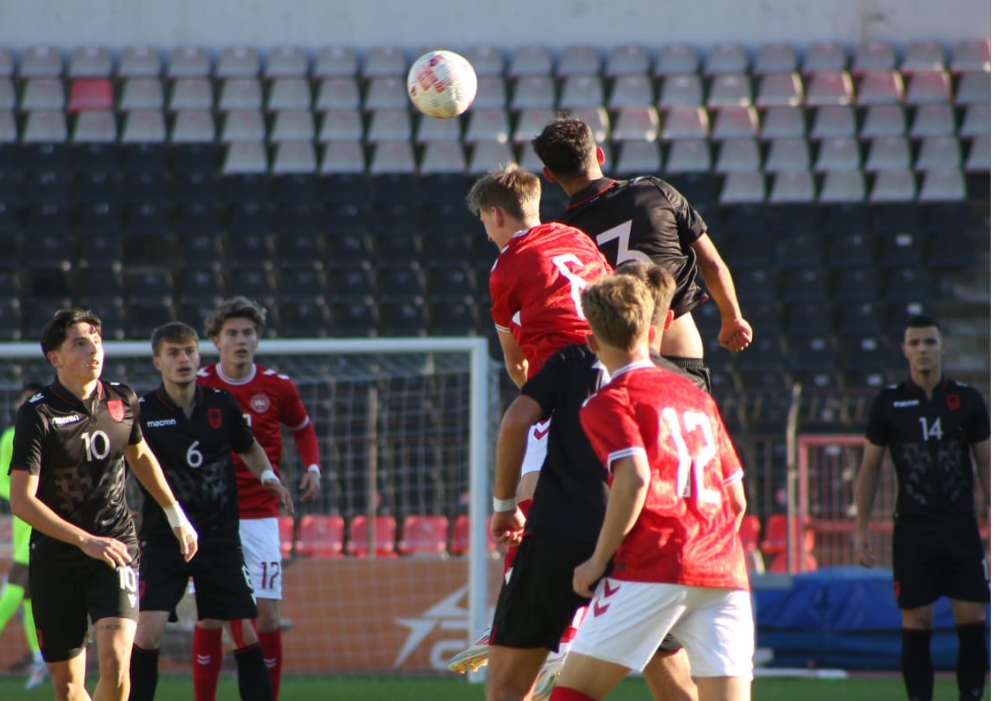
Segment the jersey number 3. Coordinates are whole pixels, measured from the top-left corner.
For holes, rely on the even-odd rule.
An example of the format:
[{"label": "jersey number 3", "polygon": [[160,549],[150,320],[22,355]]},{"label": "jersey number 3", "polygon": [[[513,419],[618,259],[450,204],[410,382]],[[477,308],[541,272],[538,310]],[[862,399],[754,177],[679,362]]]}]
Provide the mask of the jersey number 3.
[{"label": "jersey number 3", "polygon": [[652,263],[651,259],[644,253],[629,248],[633,220],[629,220],[597,235],[596,240],[598,247],[602,248],[604,244],[614,240],[618,240],[618,249],[614,268],[626,262],[633,261]]}]

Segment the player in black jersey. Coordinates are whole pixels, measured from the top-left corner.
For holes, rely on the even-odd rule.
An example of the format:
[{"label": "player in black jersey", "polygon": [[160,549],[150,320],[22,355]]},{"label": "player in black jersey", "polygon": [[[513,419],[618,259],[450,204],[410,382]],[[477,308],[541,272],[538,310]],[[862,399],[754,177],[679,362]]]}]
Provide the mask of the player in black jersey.
[{"label": "player in black jersey", "polygon": [[875,399],[867,426],[864,452],[856,486],[856,555],[867,568],[876,563],[869,540],[869,519],[877,489],[882,458],[888,448],[897,474],[898,496],[894,512],[893,555],[894,592],[902,615],[902,672],[910,700],[931,701],[934,679],[929,647],[933,604],[941,595],[950,598],[959,641],[957,676],[961,699],[980,699],[984,690],[987,661],[985,611],[990,599],[989,573],[977,524],[974,505],[974,464],[986,505],[990,508],[990,420],[982,395],[971,387],[946,378],[942,371],[943,340],[937,320],[921,314],[907,321],[901,348],[911,368],[908,380],[886,388]]},{"label": "player in black jersey", "polygon": [[[555,678],[548,670],[558,671],[565,656],[559,645],[562,635],[587,600],[575,594],[572,587],[574,568],[588,559],[593,552],[605,514],[608,493],[607,473],[588,442],[579,420],[580,407],[607,380],[606,371],[587,345],[570,345],[551,356],[537,375],[528,381],[504,415],[498,437],[494,503],[515,492],[529,428],[536,421],[551,417],[547,459],[541,470],[533,502],[526,521],[519,509],[495,512],[490,525],[495,538],[508,545],[520,541],[520,547],[499,595],[493,621],[487,680],[487,700],[523,699],[534,684],[535,697],[545,698]],[[671,639],[643,672],[655,699],[692,700],[697,698],[686,655]],[[660,337],[673,320],[670,305],[676,285],[671,275],[657,265],[630,262],[620,267],[617,274],[629,274],[645,282],[653,294],[655,306],[652,322]],[[653,352],[655,363],[706,387],[699,376],[685,371]],[[559,660],[554,668],[546,660]]]},{"label": "player in black jersey", "polygon": [[190,577],[194,579],[198,618],[224,620],[234,642],[240,695],[243,700],[268,701],[273,698],[268,672],[257,635],[251,626],[243,626],[241,621],[258,617],[255,598],[243,558],[239,529],[238,494],[231,451],[238,453],[264,486],[292,512],[292,504],[261,446],[256,442],[237,401],[225,390],[202,387],[195,380],[200,361],[197,332],[187,325],[176,321],[157,328],[152,335],[153,363],[162,375],[162,386],[141,398],[141,428],[151,449],[158,457],[169,485],[181,501],[200,536],[198,556],[186,563],[169,547],[170,530],[163,511],[146,493],[142,511],[139,624],[132,656],[132,701],[152,701],[157,684],[159,648],[167,621],[183,595]]},{"label": "player in black jersey", "polygon": [[673,274],[677,287],[673,301],[675,321],[665,337],[662,354],[688,371],[699,375],[710,384],[710,377],[703,361],[703,340],[690,312],[708,299],[708,294],[697,286],[695,278],[699,270],[719,309],[722,323],[718,339],[723,348],[736,352],[743,350],[752,342],[752,329],[741,314],[731,274],[707,233],[707,225],[699,214],[676,189],[664,181],[649,175],[621,182],[605,177],[601,169],[606,156],[595,141],[588,125],[575,118],[563,117],[551,121],[531,143],[544,165],[543,172],[547,179],[559,183],[569,197],[569,205],[558,221],[581,229],[597,242],[598,246],[615,267],[627,261],[655,262]]},{"label": "player in black jersey", "polygon": [[56,371],[56,380],[21,406],[18,412],[11,465],[11,503],[14,514],[32,526],[29,575],[39,642],[52,679],[56,699],[90,699],[85,689],[87,615],[94,624],[100,671],[96,699],[128,699],[130,653],[138,616],[138,548],[133,521],[125,499],[125,459],[146,491],[164,509],[184,560],[190,560],[197,552],[197,535],[175,498],[141,432],[137,396],[128,386],[100,380],[104,357],[100,319],[89,311],[73,309],[58,311],[41,333],[41,348]]}]

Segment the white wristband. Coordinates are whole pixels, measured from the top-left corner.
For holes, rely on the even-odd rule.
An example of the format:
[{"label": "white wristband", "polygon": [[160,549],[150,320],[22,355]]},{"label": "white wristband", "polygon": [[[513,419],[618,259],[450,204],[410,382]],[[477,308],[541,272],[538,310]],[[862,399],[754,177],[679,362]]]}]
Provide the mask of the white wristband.
[{"label": "white wristband", "polygon": [[321,473],[321,469],[319,465],[315,464],[310,464],[307,469],[308,472],[313,473],[320,475]]},{"label": "white wristband", "polygon": [[516,510],[517,506],[517,502],[515,498],[505,499],[501,499],[494,497],[493,500],[493,512],[508,512]]},{"label": "white wristband", "polygon": [[175,529],[183,526],[192,527],[185,513],[179,503],[177,502],[168,507],[162,508],[165,514],[171,528]]},{"label": "white wristband", "polygon": [[261,483],[265,484],[268,480],[274,480],[278,481],[279,479],[275,472],[271,469],[267,469],[261,474],[259,478]]}]

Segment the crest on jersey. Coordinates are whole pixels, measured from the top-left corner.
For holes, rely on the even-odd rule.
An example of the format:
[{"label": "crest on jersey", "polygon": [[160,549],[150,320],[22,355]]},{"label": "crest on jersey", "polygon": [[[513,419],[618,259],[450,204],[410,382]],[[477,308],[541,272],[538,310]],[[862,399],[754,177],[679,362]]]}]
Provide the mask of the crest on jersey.
[{"label": "crest on jersey", "polygon": [[254,394],[250,401],[250,405],[253,411],[257,413],[264,413],[270,408],[270,399],[266,394],[262,393]]},{"label": "crest on jersey", "polygon": [[959,409],[961,401],[960,395],[956,394],[950,394],[946,396],[946,400],[947,406],[950,410],[955,411]]},{"label": "crest on jersey", "polygon": [[222,424],[222,411],[218,408],[210,408],[207,413],[210,426],[214,429],[219,429]]},{"label": "crest on jersey", "polygon": [[123,421],[125,413],[124,410],[124,406],[122,400],[116,399],[108,400],[107,405],[108,411],[110,415],[114,420],[119,422]]}]

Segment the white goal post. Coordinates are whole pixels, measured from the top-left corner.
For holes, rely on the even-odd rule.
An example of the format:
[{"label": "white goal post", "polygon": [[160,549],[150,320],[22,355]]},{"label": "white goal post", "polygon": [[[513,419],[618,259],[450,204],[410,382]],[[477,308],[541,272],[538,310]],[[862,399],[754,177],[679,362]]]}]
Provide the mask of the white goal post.
[{"label": "white goal post", "polygon": [[[320,595],[358,610],[389,609],[425,596],[437,567],[447,568],[433,583],[442,590],[414,616],[398,611],[389,620],[400,627],[377,640],[349,634],[349,649],[342,651],[337,633],[307,641],[307,654],[298,655],[299,672],[426,674],[441,671],[440,662],[489,625],[489,605],[500,579],[493,581],[495,557],[487,536],[493,468],[493,443],[500,414],[498,387],[502,366],[490,359],[486,338],[412,338],[261,340],[257,362],[285,373],[295,382],[318,432],[326,478],[337,483],[324,508],[346,515],[383,513],[396,505],[398,532],[405,514],[442,510],[453,524],[457,513],[468,514],[468,544],[465,555],[443,553],[432,558],[389,554],[382,558],[337,557],[320,563],[323,568],[310,579],[322,583]],[[54,375],[36,343],[0,343],[0,425],[7,425],[21,384],[26,381],[48,382]],[[149,342],[107,341],[104,378],[129,384],[141,395],[159,385],[159,376],[151,364]],[[397,577],[396,571],[413,580],[392,582],[388,601],[361,602],[363,595],[378,596],[379,589],[362,583]],[[294,553],[283,590],[316,562]],[[0,670],[21,651],[5,649],[22,641],[13,634],[0,641]],[[376,462],[393,465],[406,486],[382,485],[389,475],[376,475]],[[319,630],[310,613],[298,613],[293,620],[294,631]],[[205,364],[218,354],[210,342],[200,343]],[[329,632],[346,608],[327,611]],[[293,440],[286,440],[288,464],[297,457]],[[341,484],[351,479],[359,491],[349,494]],[[338,460],[356,465],[350,477]],[[347,592],[336,580],[356,582]],[[428,621],[434,621],[433,632],[423,633]]]}]

